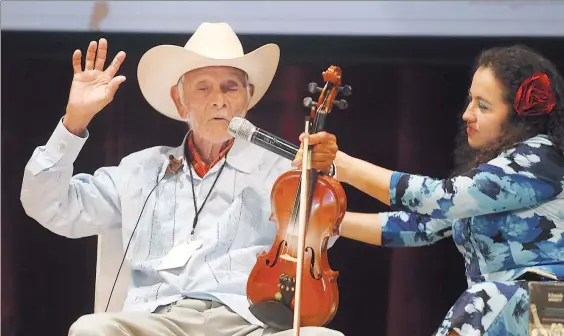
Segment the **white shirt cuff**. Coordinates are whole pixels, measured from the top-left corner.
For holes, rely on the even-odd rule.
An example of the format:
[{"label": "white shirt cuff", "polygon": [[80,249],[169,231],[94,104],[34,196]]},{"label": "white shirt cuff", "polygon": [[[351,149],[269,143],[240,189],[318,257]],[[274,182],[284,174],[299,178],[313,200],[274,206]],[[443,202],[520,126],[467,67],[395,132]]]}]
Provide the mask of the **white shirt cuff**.
[{"label": "white shirt cuff", "polygon": [[55,130],[45,146],[45,153],[53,159],[55,163],[62,164],[72,164],[76,159],[80,151],[89,137],[89,133],[86,129],[82,138],[69,132],[63,124],[61,118]]}]

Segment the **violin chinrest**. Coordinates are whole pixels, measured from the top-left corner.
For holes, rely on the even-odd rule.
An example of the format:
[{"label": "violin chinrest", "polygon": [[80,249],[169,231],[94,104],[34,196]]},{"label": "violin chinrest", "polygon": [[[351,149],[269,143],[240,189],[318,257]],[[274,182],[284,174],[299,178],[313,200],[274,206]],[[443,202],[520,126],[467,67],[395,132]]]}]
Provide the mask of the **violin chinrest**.
[{"label": "violin chinrest", "polygon": [[292,329],[293,325],[293,312],[287,306],[280,302],[276,301],[264,301],[253,304],[252,303],[249,309],[254,316],[261,321],[266,325],[280,330],[287,330]]}]

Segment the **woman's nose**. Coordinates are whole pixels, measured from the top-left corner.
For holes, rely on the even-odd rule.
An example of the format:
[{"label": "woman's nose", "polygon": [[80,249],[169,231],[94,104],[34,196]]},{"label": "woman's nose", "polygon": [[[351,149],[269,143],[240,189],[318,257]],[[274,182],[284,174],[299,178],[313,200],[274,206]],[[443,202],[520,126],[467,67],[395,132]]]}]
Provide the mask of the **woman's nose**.
[{"label": "woman's nose", "polygon": [[470,104],[466,109],[462,116],[462,119],[467,122],[470,122],[475,121],[475,115],[472,111]]}]

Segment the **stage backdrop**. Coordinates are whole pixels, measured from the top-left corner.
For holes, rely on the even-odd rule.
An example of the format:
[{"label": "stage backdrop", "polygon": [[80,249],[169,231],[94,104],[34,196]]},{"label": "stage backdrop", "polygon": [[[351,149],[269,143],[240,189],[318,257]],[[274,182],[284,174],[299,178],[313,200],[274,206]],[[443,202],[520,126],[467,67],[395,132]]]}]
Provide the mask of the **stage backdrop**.
[{"label": "stage backdrop", "polygon": [[[471,62],[480,49],[495,45],[523,42],[544,52],[563,66],[564,43],[562,39],[515,39],[294,36],[245,35],[241,38],[247,52],[267,42],[279,43],[282,51],[281,64],[270,91],[248,117],[255,124],[296,143],[302,126],[305,110],[301,104],[310,81],[321,82],[321,72],[331,65],[342,66],[344,83],[353,87],[348,110],[332,112],[326,128],[337,135],[340,149],[350,154],[389,168],[439,177],[445,176],[451,167],[455,121],[460,117],[469,84]],[[2,37],[2,271],[2,335],[64,335],[74,320],[93,311],[96,258],[96,237],[72,240],[56,236],[25,215],[19,200],[23,168],[36,146],[45,144],[64,111],[72,76],[71,55],[76,48],[85,48],[90,40],[100,38],[98,33],[51,33],[2,31]],[[329,254],[332,268],[339,271],[340,308],[330,326],[349,335],[431,335],[449,308],[466,286],[462,259],[449,238],[433,246],[414,249],[385,249],[341,238]],[[91,136],[75,164],[75,172],[91,173],[100,166],[117,164],[123,156],[146,147],[158,145],[178,145],[184,134],[184,126],[158,114],[144,101],[136,81],[136,66],[144,51],[158,44],[185,44],[188,35],[112,33],[103,35],[109,40],[111,56],[119,49],[129,53],[121,72],[129,78],[117,94],[114,102],[95,118],[89,129]],[[387,207],[361,193],[346,186],[349,210],[364,212],[384,211]]]},{"label": "stage backdrop", "polygon": [[328,1],[321,3],[317,1],[113,1],[50,1],[4,1],[2,8],[2,28],[15,30],[68,31],[87,31],[99,29],[108,32],[183,33],[192,32],[202,21],[229,22],[238,33],[257,35],[269,34],[286,35],[396,36],[564,36],[564,3],[556,1],[540,1],[474,0],[466,1],[452,0],[430,1]]}]

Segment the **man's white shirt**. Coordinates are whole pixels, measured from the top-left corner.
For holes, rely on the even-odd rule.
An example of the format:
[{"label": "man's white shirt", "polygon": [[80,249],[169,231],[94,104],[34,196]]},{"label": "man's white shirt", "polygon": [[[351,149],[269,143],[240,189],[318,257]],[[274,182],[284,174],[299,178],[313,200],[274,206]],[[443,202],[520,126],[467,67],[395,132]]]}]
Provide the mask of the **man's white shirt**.
[{"label": "man's white shirt", "polygon": [[[269,220],[271,214],[270,193],[274,183],[279,176],[292,168],[288,160],[242,140],[236,140],[225,158],[219,161],[202,179],[192,170],[197,207],[200,208],[225,160],[226,164],[199,216],[193,237],[191,233],[195,213],[189,166],[185,164],[177,174],[164,175],[172,154],[176,159],[185,155],[186,136],[179,147],[153,147],[125,156],[118,166],[100,168],[93,174],[73,174],[73,164],[88,137],[88,131],[82,138],[71,134],[60,121],[46,145],[36,148],[25,169],[21,193],[21,200],[26,213],[52,232],[70,238],[102,235],[109,229],[122,228],[123,250],[133,238],[126,254],[132,273],[124,310],[152,312],[158,307],[186,297],[221,301],[252,324],[263,325],[250,312],[246,292],[248,275],[255,264],[257,253],[269,250],[276,234],[276,224]],[[173,268],[168,268],[163,259],[175,248],[190,241],[199,243],[190,245],[190,258],[182,265],[169,263]],[[329,239],[329,247],[333,245],[337,237]]]}]

